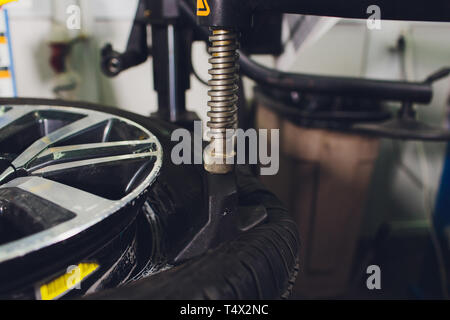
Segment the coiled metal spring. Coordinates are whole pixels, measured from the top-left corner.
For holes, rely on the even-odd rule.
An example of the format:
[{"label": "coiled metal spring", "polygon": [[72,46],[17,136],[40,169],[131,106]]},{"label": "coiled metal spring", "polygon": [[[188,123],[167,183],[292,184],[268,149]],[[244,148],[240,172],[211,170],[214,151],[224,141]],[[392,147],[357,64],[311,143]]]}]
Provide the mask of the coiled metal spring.
[{"label": "coiled metal spring", "polygon": [[[208,82],[210,89],[208,93],[210,100],[207,105],[211,108],[207,114],[209,118],[207,125],[210,128],[208,134],[211,139],[211,145],[213,149],[213,153],[206,156],[217,161],[213,164],[205,164],[206,170],[212,173],[226,173],[232,171],[232,166],[226,164],[226,159],[234,156],[234,150],[229,150],[230,142],[226,135],[226,129],[236,129],[238,121],[237,117],[238,87],[238,82],[239,78],[237,61],[239,57],[237,52],[238,46],[238,37],[237,33],[231,30],[219,29],[212,29],[209,39],[210,43],[209,52],[211,55],[209,62],[212,66],[209,71],[211,78]],[[216,160],[223,160],[222,164]]]}]

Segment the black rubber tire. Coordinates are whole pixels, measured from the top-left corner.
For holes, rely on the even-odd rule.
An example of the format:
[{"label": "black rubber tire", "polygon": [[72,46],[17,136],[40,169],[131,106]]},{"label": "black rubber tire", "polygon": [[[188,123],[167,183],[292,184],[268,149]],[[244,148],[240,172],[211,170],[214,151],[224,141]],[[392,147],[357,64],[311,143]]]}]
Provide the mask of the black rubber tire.
[{"label": "black rubber tire", "polygon": [[90,298],[96,299],[205,299],[217,300],[222,299],[230,300],[239,299],[277,299],[289,297],[298,272],[299,239],[297,232],[297,227],[277,198],[263,188],[258,180],[251,175],[250,171],[242,168],[237,170],[239,194],[247,204],[261,204],[265,206],[269,217],[266,222],[248,231],[235,240],[224,244],[202,256],[175,267],[171,269],[122,287],[96,294]]},{"label": "black rubber tire", "polygon": [[[300,243],[296,225],[286,209],[276,197],[265,188],[247,166],[238,166],[236,170],[239,198],[239,202],[248,205],[264,205],[269,217],[261,224],[242,234],[235,240],[225,243],[201,256],[167,270],[123,286],[85,297],[91,299],[179,299],[183,300],[200,299],[210,299],[214,300],[225,299],[273,299],[288,298],[290,294],[298,272],[298,260]],[[40,99],[18,98],[0,98],[0,104],[32,104],[66,106],[88,108],[111,113],[128,118],[145,126],[152,122],[160,122],[161,120],[150,119],[121,110],[89,103]]]}]

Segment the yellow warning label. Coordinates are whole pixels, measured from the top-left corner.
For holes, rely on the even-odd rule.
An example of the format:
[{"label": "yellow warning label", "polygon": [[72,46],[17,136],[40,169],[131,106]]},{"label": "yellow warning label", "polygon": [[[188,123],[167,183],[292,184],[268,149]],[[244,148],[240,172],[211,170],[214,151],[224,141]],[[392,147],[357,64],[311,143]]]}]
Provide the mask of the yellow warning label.
[{"label": "yellow warning label", "polygon": [[0,0],[0,6],[8,3],[18,1],[16,0]]},{"label": "yellow warning label", "polygon": [[61,296],[69,291],[79,284],[84,279],[98,269],[99,265],[95,263],[81,263],[76,266],[69,267],[66,273],[45,284],[41,285],[39,289],[40,297],[43,300],[52,300]]},{"label": "yellow warning label", "polygon": [[9,78],[11,78],[11,74],[9,70],[0,70],[0,79]]},{"label": "yellow warning label", "polygon": [[207,0],[197,0],[197,16],[208,16],[210,13],[210,8],[208,3]]}]

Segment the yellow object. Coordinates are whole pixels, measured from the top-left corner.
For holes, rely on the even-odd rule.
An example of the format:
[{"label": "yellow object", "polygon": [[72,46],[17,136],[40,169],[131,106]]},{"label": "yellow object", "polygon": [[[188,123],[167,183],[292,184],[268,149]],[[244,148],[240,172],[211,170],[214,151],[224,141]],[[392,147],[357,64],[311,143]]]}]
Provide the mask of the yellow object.
[{"label": "yellow object", "polygon": [[197,0],[197,16],[208,16],[210,13],[210,8],[208,3],[207,0]]},{"label": "yellow object", "polygon": [[60,297],[78,285],[82,280],[86,278],[91,274],[98,269],[99,265],[95,263],[81,263],[77,265],[79,266],[74,266],[71,270],[47,283],[40,286],[39,292],[41,300],[52,300]]},{"label": "yellow object", "polygon": [[17,1],[19,0],[0,0],[0,6],[4,5],[8,3]]},{"label": "yellow object", "polygon": [[9,70],[0,70],[0,79],[9,78],[11,78],[11,74]]}]

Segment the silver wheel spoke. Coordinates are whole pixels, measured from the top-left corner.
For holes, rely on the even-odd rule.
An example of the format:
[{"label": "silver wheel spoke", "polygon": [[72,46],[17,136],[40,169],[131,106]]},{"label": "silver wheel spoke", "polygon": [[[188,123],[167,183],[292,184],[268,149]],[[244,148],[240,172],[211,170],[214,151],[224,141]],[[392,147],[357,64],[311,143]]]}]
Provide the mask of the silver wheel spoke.
[{"label": "silver wheel spoke", "polygon": [[69,146],[57,147],[52,147],[45,150],[27,164],[27,169],[32,172],[43,167],[60,163],[79,161],[83,160],[103,158],[109,156],[117,156],[129,154],[133,154],[156,151],[156,145],[154,141],[150,140],[144,140],[142,141],[132,141],[110,142],[95,143],[91,144]]},{"label": "silver wheel spoke", "polygon": [[24,107],[25,108],[13,108],[0,116],[0,129],[1,129],[7,126],[15,121],[20,119],[21,118],[34,111],[32,109]]},{"label": "silver wheel spoke", "polygon": [[8,260],[16,256],[19,256],[24,254],[66,239],[91,226],[100,221],[118,204],[114,202],[68,186],[49,180],[37,177],[26,177],[19,178],[3,186],[2,188],[17,188],[23,191],[28,192],[65,209],[76,214],[76,217],[66,222],[60,224],[52,228],[32,235],[20,240],[14,241],[2,246],[0,252],[0,261]]},{"label": "silver wheel spoke", "polygon": [[153,152],[148,152],[146,153],[107,157],[85,160],[78,161],[68,162],[47,166],[32,172],[33,175],[44,175],[51,173],[64,173],[69,170],[74,168],[80,169],[83,167],[89,167],[103,165],[111,165],[118,164],[122,162],[129,162],[137,160],[150,159],[157,154]]},{"label": "silver wheel spoke", "polygon": [[86,218],[92,214],[98,214],[107,207],[112,205],[113,201],[102,198],[81,190],[40,177],[35,177],[26,177],[18,178],[4,185],[2,188],[18,188],[22,190],[33,194],[43,199],[48,201],[76,214],[80,218]]},{"label": "silver wheel spoke", "polygon": [[61,128],[54,132],[42,138],[35,142],[28,148],[17,158],[14,160],[13,164],[15,167],[19,167],[24,166],[42,151],[56,143],[73,136],[81,133],[86,130],[96,126],[108,120],[110,116],[102,114],[96,115],[91,115]]}]

